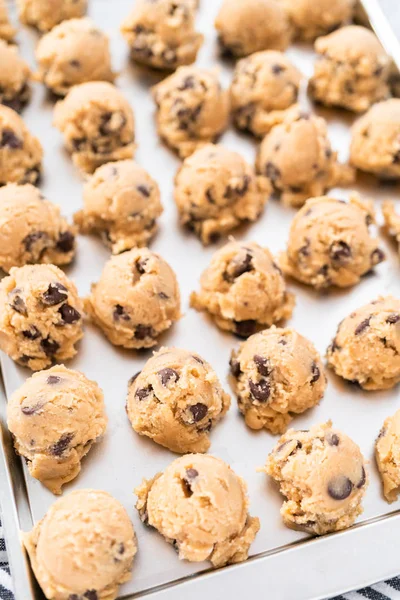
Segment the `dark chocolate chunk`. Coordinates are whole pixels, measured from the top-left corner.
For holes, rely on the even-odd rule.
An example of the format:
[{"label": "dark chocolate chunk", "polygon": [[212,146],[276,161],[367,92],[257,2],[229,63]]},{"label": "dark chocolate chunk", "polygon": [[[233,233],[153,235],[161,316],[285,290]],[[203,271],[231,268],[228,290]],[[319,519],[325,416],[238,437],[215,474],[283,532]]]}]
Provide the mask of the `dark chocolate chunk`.
[{"label": "dark chocolate chunk", "polygon": [[186,497],[190,497],[193,493],[192,484],[193,480],[198,476],[198,472],[197,470],[192,468],[188,468],[187,470],[186,468],[186,477],[181,479],[182,483],[182,486],[184,493]]},{"label": "dark chocolate chunk", "polygon": [[359,481],[357,485],[356,486],[357,489],[359,489],[364,486],[364,485],[366,481],[366,473],[363,465],[362,467],[361,476]]},{"label": "dark chocolate chunk", "polygon": [[384,252],[379,248],[376,248],[371,254],[371,261],[372,265],[376,265],[384,261],[386,257]]},{"label": "dark chocolate chunk", "polygon": [[200,402],[193,405],[189,406],[189,410],[192,414],[194,422],[196,423],[200,421],[205,417],[208,412],[208,407],[204,404]]},{"label": "dark chocolate chunk", "polygon": [[50,385],[54,385],[60,383],[61,379],[61,377],[53,375],[51,375],[47,377],[46,383]]},{"label": "dark chocolate chunk", "polygon": [[55,283],[53,284],[49,284],[47,291],[42,294],[42,301],[44,305],[53,306],[59,304],[65,301],[68,297],[68,290],[63,284],[59,283]]},{"label": "dark chocolate chunk", "polygon": [[159,298],[160,298],[164,300],[170,299],[169,298],[169,296],[163,292],[162,291],[158,293]]},{"label": "dark chocolate chunk", "polygon": [[50,447],[50,452],[52,455],[60,457],[67,449],[69,446],[74,436],[74,433],[64,433],[57,442]]},{"label": "dark chocolate chunk", "polygon": [[343,475],[340,475],[330,480],[327,489],[329,496],[335,500],[343,500],[350,496],[352,492],[353,488],[353,484],[349,478]]},{"label": "dark chocolate chunk", "polygon": [[136,339],[143,340],[147,338],[148,337],[152,337],[154,333],[154,329],[150,326],[142,325],[137,325],[135,331],[134,336]]},{"label": "dark chocolate chunk", "polygon": [[262,378],[257,383],[249,379],[249,385],[250,391],[254,399],[262,403],[267,402],[270,396],[270,385],[267,380]]},{"label": "dark chocolate chunk", "polygon": [[53,356],[59,350],[60,346],[56,341],[52,340],[48,337],[46,338],[41,340],[40,345],[47,357],[48,356]]},{"label": "dark chocolate chunk", "polygon": [[148,259],[146,258],[141,258],[143,259],[138,259],[135,264],[136,266],[136,268],[140,275],[141,275],[147,272],[145,268],[148,261]]},{"label": "dark chocolate chunk", "polygon": [[199,363],[203,365],[204,363],[204,361],[199,357],[195,355],[192,355],[193,359],[197,361]]},{"label": "dark chocolate chunk", "polygon": [[167,386],[170,380],[172,380],[175,384],[179,379],[179,375],[177,371],[171,368],[166,367],[158,372],[159,377],[160,375],[161,382],[163,386]]},{"label": "dark chocolate chunk", "polygon": [[360,322],[359,325],[355,328],[354,333],[355,335],[359,335],[365,331],[369,326],[371,318],[371,316]]},{"label": "dark chocolate chunk", "polygon": [[239,254],[231,260],[227,267],[227,272],[226,270],[223,277],[229,281],[232,281],[247,272],[253,271],[254,269],[252,262],[252,257],[251,253],[247,252],[243,257],[243,254]]},{"label": "dark chocolate chunk", "polygon": [[288,342],[285,338],[281,338],[278,342],[278,344],[283,345],[287,345],[288,343]]},{"label": "dark chocolate chunk", "polygon": [[329,254],[332,261],[340,263],[344,263],[348,261],[352,256],[352,252],[350,246],[346,242],[342,241],[338,241],[333,243],[332,243],[329,250]]},{"label": "dark chocolate chunk", "polygon": [[187,470],[186,468],[186,474],[188,479],[191,480],[195,479],[199,474],[197,470],[192,468],[188,468]]},{"label": "dark chocolate chunk", "polygon": [[151,191],[150,187],[144,184],[142,184],[137,186],[137,190],[144,196],[147,198],[150,197]]},{"label": "dark chocolate chunk", "polygon": [[146,398],[153,392],[153,388],[151,384],[144,388],[138,388],[135,392],[135,398],[136,396],[139,400],[143,400]]},{"label": "dark chocolate chunk", "polygon": [[119,304],[118,304],[114,306],[113,317],[114,321],[125,320],[123,321],[128,321],[130,320],[130,316],[126,312],[124,307]]},{"label": "dark chocolate chunk", "polygon": [[328,432],[325,436],[325,438],[327,442],[330,446],[338,446],[340,441],[338,435],[332,432]]},{"label": "dark chocolate chunk", "polygon": [[238,378],[241,373],[241,370],[239,361],[234,358],[232,356],[229,363],[231,372],[234,377]]},{"label": "dark chocolate chunk", "polygon": [[57,249],[64,253],[67,253],[73,250],[74,247],[75,237],[70,231],[66,231],[61,233],[57,241],[56,245]]},{"label": "dark chocolate chunk", "polygon": [[277,64],[273,64],[275,65],[272,65],[272,72],[276,75],[278,75],[282,73],[282,72],[286,70],[286,67],[282,65]]},{"label": "dark chocolate chunk", "polygon": [[13,149],[21,149],[23,146],[23,141],[18,137],[15,134],[11,129],[4,128],[2,134],[0,145],[1,148],[6,147]]},{"label": "dark chocolate chunk", "polygon": [[38,339],[41,335],[39,330],[33,324],[28,330],[24,330],[22,331],[22,335],[27,339],[33,340]]},{"label": "dark chocolate chunk", "polygon": [[271,183],[274,185],[276,181],[280,178],[281,174],[279,169],[270,161],[266,163],[265,168],[265,174],[268,179],[270,179]]},{"label": "dark chocolate chunk", "polygon": [[190,75],[185,77],[183,81],[177,88],[179,91],[183,91],[189,89],[193,89],[195,86],[196,82],[194,76]]},{"label": "dark chocolate chunk", "polygon": [[258,373],[263,376],[268,376],[271,374],[272,370],[271,368],[269,359],[260,355],[254,355],[252,360],[256,363]]},{"label": "dark chocolate chunk", "polygon": [[29,416],[30,416],[38,412],[44,406],[44,402],[42,401],[38,401],[38,402],[30,406],[21,406],[21,411],[24,415]]},{"label": "dark chocolate chunk", "polygon": [[396,313],[391,313],[386,319],[386,323],[390,324],[394,324],[398,322],[400,319],[400,314]]},{"label": "dark chocolate chunk", "polygon": [[320,370],[316,363],[314,361],[311,366],[312,380],[311,378],[310,384],[314,384],[315,382],[319,380],[320,376]]},{"label": "dark chocolate chunk", "polygon": [[243,321],[235,321],[235,333],[239,336],[245,338],[249,337],[251,335],[256,332],[257,322],[254,320],[247,320]]},{"label": "dark chocolate chunk", "polygon": [[82,66],[81,65],[80,61],[76,59],[73,59],[69,61],[70,66],[71,66],[78,69]]},{"label": "dark chocolate chunk", "polygon": [[35,245],[39,246],[39,241],[41,246],[39,256],[45,250],[45,246],[48,239],[48,234],[42,231],[33,232],[29,234],[23,238],[22,242],[27,252],[35,251]]},{"label": "dark chocolate chunk", "polygon": [[90,600],[98,600],[98,596],[96,590],[87,590],[83,595],[85,599]]},{"label": "dark chocolate chunk", "polygon": [[310,254],[310,243],[311,243],[309,238],[305,238],[305,242],[304,245],[299,248],[298,253],[299,255],[304,256],[309,256]]},{"label": "dark chocolate chunk", "polygon": [[64,323],[69,324],[71,324],[77,321],[81,318],[81,314],[75,308],[68,304],[63,304],[59,309],[58,311],[60,314]]}]

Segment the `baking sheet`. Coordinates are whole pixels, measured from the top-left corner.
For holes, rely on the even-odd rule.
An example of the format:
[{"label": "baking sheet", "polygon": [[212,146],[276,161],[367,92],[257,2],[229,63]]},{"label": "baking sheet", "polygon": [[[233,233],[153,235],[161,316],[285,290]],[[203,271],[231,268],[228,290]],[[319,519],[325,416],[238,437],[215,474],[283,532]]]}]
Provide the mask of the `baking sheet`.
[{"label": "baking sheet", "polygon": [[[64,488],[64,494],[75,489],[93,487],[107,490],[123,503],[134,523],[138,539],[139,551],[134,563],[132,581],[121,587],[120,596],[149,589],[209,568],[208,563],[192,564],[178,560],[175,552],[156,532],[142,526],[135,511],[133,489],[145,477],[150,477],[170,463],[177,456],[132,431],[124,409],[128,379],[144,365],[152,352],[128,352],[112,346],[95,327],[88,325],[77,356],[68,366],[81,370],[90,378],[95,379],[104,391],[109,424],[105,439],[93,448],[83,462],[80,476]],[[203,248],[197,238],[179,228],[172,194],[174,174],[180,163],[176,156],[160,143],[156,134],[149,88],[161,79],[161,75],[129,63],[127,48],[119,33],[119,25],[131,7],[133,0],[90,0],[89,14],[110,36],[115,69],[121,72],[117,84],[132,104],[136,117],[137,161],[159,182],[165,211],[160,220],[160,230],[151,247],[168,261],[176,272],[181,289],[184,318],[159,339],[160,345],[178,346],[196,351],[213,365],[226,391],[231,392],[227,377],[230,351],[240,343],[236,338],[217,329],[206,316],[190,309],[188,303],[190,292],[198,287],[199,274],[207,266],[216,247]],[[277,438],[265,431],[253,432],[246,427],[233,398],[232,407],[223,421],[211,434],[211,453],[224,459],[247,481],[251,502],[250,513],[260,517],[261,529],[251,549],[252,556],[301,542],[307,535],[284,528],[278,512],[283,499],[265,475],[256,473],[256,468],[262,464]],[[320,406],[295,419],[292,426],[303,429],[332,417],[334,425],[352,437],[370,461],[371,482],[364,503],[365,510],[358,523],[396,511],[399,503],[389,506],[382,498],[380,484],[373,456],[373,443],[384,419],[399,407],[398,389],[386,392],[367,393],[346,384],[328,371],[328,388]],[[312,341],[323,355],[340,320],[355,308],[381,294],[400,295],[399,260],[396,247],[389,240],[382,238],[389,259],[352,289],[319,293],[289,281],[289,287],[296,294],[297,304],[289,324]],[[32,102],[22,115],[28,126],[40,139],[44,148],[44,176],[41,188],[49,199],[61,205],[65,214],[70,215],[81,207],[83,180],[63,148],[61,135],[51,127],[53,103],[42,86],[35,84]],[[276,252],[285,248],[289,225],[296,211],[271,200],[259,222],[235,231],[237,239],[252,239]],[[88,293],[91,282],[97,280],[109,253],[98,239],[80,236],[78,241],[77,260],[65,271],[76,283],[82,296]],[[219,64],[223,85],[229,85],[234,63],[220,60],[212,23],[220,3],[213,0],[201,0],[197,28],[207,36],[196,63],[209,67]],[[327,118],[333,147],[340,150],[340,159],[346,160],[349,143],[349,129],[354,117],[344,112],[317,108],[315,112]],[[30,508],[36,523],[56,498],[25,471]],[[398,198],[398,187],[380,185],[375,178],[362,176],[355,189],[374,199],[378,212],[382,198]],[[242,153],[249,162],[253,163],[257,144],[253,139],[238,135],[232,127],[220,140],[223,144]],[[7,395],[11,394],[31,373],[2,355],[1,361]],[[311,75],[313,54],[309,45],[289,48],[288,55],[307,77]],[[23,57],[33,66],[33,50],[39,38],[35,32],[22,27],[18,38]],[[301,104],[308,106],[304,87],[301,96]],[[341,196],[348,197],[349,190],[337,190]]]}]

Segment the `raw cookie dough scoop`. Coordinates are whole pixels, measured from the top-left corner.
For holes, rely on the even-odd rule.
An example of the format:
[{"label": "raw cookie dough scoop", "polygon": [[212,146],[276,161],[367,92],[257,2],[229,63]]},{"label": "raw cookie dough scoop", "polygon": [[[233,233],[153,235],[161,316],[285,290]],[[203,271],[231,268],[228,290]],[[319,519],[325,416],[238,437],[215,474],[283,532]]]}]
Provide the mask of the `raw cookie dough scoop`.
[{"label": "raw cookie dough scoop", "polygon": [[50,30],[55,26],[65,20],[75,18],[83,17],[87,10],[88,0],[17,0],[17,5],[19,13],[19,17],[22,23],[35,27],[41,32],[46,32]]},{"label": "raw cookie dough scoop", "polygon": [[17,112],[21,112],[30,99],[31,93],[30,83],[31,73],[27,64],[21,57],[16,46],[10,45],[3,41],[0,35],[0,103],[11,108]]},{"label": "raw cookie dough scoop", "polygon": [[383,492],[388,503],[397,500],[400,490],[400,409],[394,415],[389,417],[385,420],[375,444],[375,455],[383,486]]},{"label": "raw cookie dough scoop", "polygon": [[280,0],[287,14],[296,37],[308,40],[312,40],[319,36],[327,34],[337,29],[350,22],[353,15],[355,0],[320,0]]}]

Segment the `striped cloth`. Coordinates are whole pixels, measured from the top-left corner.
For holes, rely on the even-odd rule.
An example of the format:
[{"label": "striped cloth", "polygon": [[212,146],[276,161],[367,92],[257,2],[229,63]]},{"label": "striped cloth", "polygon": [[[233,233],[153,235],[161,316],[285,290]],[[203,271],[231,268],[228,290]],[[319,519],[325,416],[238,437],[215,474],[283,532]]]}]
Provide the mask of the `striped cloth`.
[{"label": "striped cloth", "polygon": [[[400,600],[400,576],[393,579],[362,589],[357,592],[352,592],[339,596],[331,600]],[[13,600],[12,587],[12,582],[8,565],[3,529],[0,520],[0,600]]]}]

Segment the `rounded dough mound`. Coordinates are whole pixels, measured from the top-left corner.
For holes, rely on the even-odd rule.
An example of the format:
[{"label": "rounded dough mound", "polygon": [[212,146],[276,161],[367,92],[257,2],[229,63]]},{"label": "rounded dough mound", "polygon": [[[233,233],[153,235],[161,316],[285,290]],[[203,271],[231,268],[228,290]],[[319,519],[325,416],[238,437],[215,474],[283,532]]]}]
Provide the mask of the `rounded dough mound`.
[{"label": "rounded dough mound", "polygon": [[323,366],[320,356],[311,342],[292,329],[281,329],[272,326],[270,330],[265,330],[252,336],[240,346],[238,351],[232,351],[230,366],[239,408],[245,418],[246,424],[253,429],[265,428],[274,434],[283,433],[294,416],[318,404],[324,394],[326,383]]},{"label": "rounded dough mound", "polygon": [[47,370],[36,373],[14,392],[8,403],[7,414],[8,427],[13,435],[15,450],[26,459],[30,474],[41,482],[55,494],[61,494],[63,485],[72,480],[79,474],[81,467],[81,460],[89,451],[91,447],[105,432],[107,421],[104,407],[103,394],[96,382],[88,380],[83,374],[60,365]]},{"label": "rounded dough mound", "polygon": [[246,484],[229,466],[220,459],[209,455],[188,454],[173,461],[162,473],[158,473],[152,480],[146,480],[134,491],[138,497],[136,506],[143,522],[157,529],[167,542],[173,544],[179,554],[179,558],[194,562],[209,560],[216,567],[247,560],[249,548],[260,528],[259,519],[248,515],[248,501]]},{"label": "rounded dough mound", "polygon": [[298,280],[319,289],[331,286],[346,287],[358,283],[361,277],[386,258],[379,246],[378,239],[371,236],[369,226],[375,222],[375,214],[372,201],[362,202],[357,195],[353,194],[348,202],[330,197],[310,198],[294,218],[291,225],[286,252],[281,255],[280,264],[284,272]]},{"label": "rounded dough mound", "polygon": [[0,348],[15,361],[35,371],[44,369],[54,362],[60,362],[72,358],[77,352],[75,345],[83,336],[83,325],[82,320],[83,304],[78,295],[76,287],[59,268],[53,265],[28,265],[18,268],[12,268],[9,275],[1,280],[0,287]]},{"label": "rounded dough mound", "polygon": [[0,105],[0,186],[9,183],[37,183],[40,177],[42,166],[43,151],[39,140],[30,133],[20,116],[13,110],[5,106]]},{"label": "rounded dough mound", "polygon": [[83,195],[84,209],[75,214],[75,221],[83,233],[93,232],[99,234],[106,245],[111,247],[113,253],[117,254],[137,246],[146,246],[157,231],[156,219],[161,215],[163,210],[160,199],[160,192],[157,182],[149,175],[147,171],[131,160],[125,160],[106,164],[98,168],[85,184]]},{"label": "rounded dough mound", "polygon": [[198,310],[206,310],[215,321],[218,327],[235,333],[241,337],[247,337],[257,330],[289,318],[292,313],[295,302],[294,295],[286,291],[286,285],[279,268],[275,263],[269,249],[260,247],[256,242],[239,242],[232,240],[215,253],[208,268],[202,274],[200,280],[200,291],[191,293],[191,306]]},{"label": "rounded dough mound", "polygon": [[393,416],[389,417],[385,420],[375,444],[375,455],[383,486],[383,492],[388,503],[397,500],[400,490],[400,409]]},{"label": "rounded dough mound", "polygon": [[90,18],[81,18],[79,19],[70,19],[61,23],[41,38],[36,49],[36,58],[39,68],[38,77],[53,93],[63,96],[75,85],[90,81],[114,81],[114,75],[111,65],[111,60],[108,37],[96,25]]},{"label": "rounded dough mound", "polygon": [[156,114],[156,121],[158,133],[162,140],[182,157],[186,157],[201,146],[216,140],[227,127],[229,116],[229,96],[227,91],[221,89],[217,70],[208,70],[193,66],[179,67],[176,72],[155,86],[152,90],[157,109]]},{"label": "rounded dough mound", "polygon": [[287,17],[279,0],[223,0],[215,22],[215,27],[218,33],[221,46],[226,52],[235,56],[246,56],[255,52],[267,49],[285,50],[290,42],[291,33]]},{"label": "rounded dough mound", "polygon": [[38,189],[30,184],[21,185],[13,184],[8,184],[0,188],[0,267],[7,272],[13,267],[20,267],[26,264],[39,263],[50,263],[58,265],[68,264],[72,261],[75,253],[75,231],[61,215],[59,207],[53,204],[44,198]]},{"label": "rounded dough mound", "polygon": [[[0,0],[0,38],[8,42],[11,42],[16,34],[16,30],[10,22],[7,7],[6,0]],[[2,66],[3,69],[3,63]]]},{"label": "rounded dough mound", "polygon": [[50,30],[55,26],[65,20],[69,19],[82,17],[86,14],[87,8],[87,0],[17,0],[17,4],[19,12],[19,18],[24,24],[34,26],[42,32],[46,32]]},{"label": "rounded dough mound", "polygon": [[340,29],[327,36],[317,39],[315,46],[318,57],[314,65],[314,74],[309,83],[309,91],[316,100],[328,106],[339,106],[355,112],[363,112],[376,102],[386,98],[389,94],[388,79],[390,71],[390,60],[377,38],[370,30],[360,26],[348,26]]},{"label": "rounded dough mound", "polygon": [[221,235],[225,234],[235,228],[243,221],[255,221],[260,215],[269,197],[271,189],[265,178],[256,176],[253,168],[248,165],[241,155],[220,145],[207,144],[185,159],[177,173],[175,179],[174,197],[179,213],[181,224],[187,226],[196,233],[204,244],[217,241]]},{"label": "rounded dough mound", "polygon": [[390,296],[385,296],[371,302],[354,311],[339,324],[336,334],[327,352],[328,365],[334,370],[336,374],[353,383],[357,384],[366,390],[381,390],[393,388],[400,380],[400,300]]},{"label": "rounded dough mound", "polygon": [[368,478],[365,461],[358,446],[348,436],[333,428],[330,420],[327,423],[313,426],[310,430],[300,431],[290,429],[281,437],[267,459],[264,471],[279,483],[281,493],[285,498],[280,512],[284,522],[288,527],[319,535],[345,529],[351,526],[362,512],[362,500],[368,484]]},{"label": "rounded dough mound", "polygon": [[132,158],[135,150],[134,135],[134,116],[133,111],[129,103],[122,93],[113,85],[107,82],[87,82],[73,87],[68,93],[64,100],[58,102],[55,107],[53,124],[63,133],[66,147],[71,154],[74,162],[79,168],[86,172],[91,173],[102,164],[112,161]]},{"label": "rounded dough mound", "polygon": [[339,28],[351,21],[354,8],[355,0],[336,0],[333,2],[329,0],[281,0],[296,34],[296,36],[307,40],[312,40],[319,36],[327,34],[334,30]]},{"label": "rounded dough mound", "polygon": [[326,122],[323,118],[302,113],[296,105],[287,112],[282,123],[276,125],[265,137],[260,145],[256,161],[256,166],[258,173],[268,178],[275,192],[280,195],[282,201],[286,204],[297,207],[302,206],[309,197],[322,195],[332,187],[341,184],[347,184],[353,181],[354,177],[353,171],[346,165],[339,164],[337,160],[337,152],[332,151],[331,145],[329,140]]},{"label": "rounded dough mound", "polygon": [[268,133],[272,127],[281,116],[280,112],[288,108],[296,102],[302,75],[286,56],[281,52],[270,50],[255,53],[248,57],[240,60],[236,66],[230,90],[230,94],[233,117],[236,126],[240,129],[261,137]]},{"label": "rounded dough mound", "polygon": [[30,99],[31,93],[29,82],[31,75],[30,69],[26,63],[20,56],[17,47],[8,44],[0,38],[0,62],[1,66],[0,73],[0,103],[11,108],[17,112],[21,112],[24,107]]},{"label": "rounded dough mound", "polygon": [[33,571],[46,597],[55,600],[82,598],[89,600],[115,600],[118,594],[118,586],[130,580],[133,560],[137,550],[136,536],[132,524],[124,507],[105,491],[90,490],[77,490],[58,500],[52,505],[42,520],[28,533],[23,533],[23,543],[29,555]]},{"label": "rounded dough mound", "polygon": [[126,409],[133,429],[138,433],[149,437],[159,444],[177,453],[206,452],[210,446],[209,433],[215,425],[226,413],[230,405],[230,397],[223,390],[215,372],[209,364],[196,354],[176,348],[162,348],[148,360],[143,369],[130,380]]},{"label": "rounded dough mound", "polygon": [[370,108],[368,112],[356,121],[352,128],[352,136],[350,148],[350,161],[353,166],[363,171],[369,172],[383,179],[400,179],[400,99],[394,98],[376,104]]},{"label": "rounded dough mound", "polygon": [[159,256],[146,248],[129,250],[113,257],[106,263],[98,283],[92,285],[91,295],[86,299],[86,308],[92,319],[102,330],[111,343],[128,348],[149,348],[157,344],[157,337],[171,326],[173,322],[180,318],[180,293],[175,274],[167,262]]},{"label": "rounded dough mound", "polygon": [[192,0],[159,0],[155,3],[144,0],[138,0],[130,14],[122,23],[121,31],[129,46],[132,59],[140,63],[164,70],[173,70],[180,66],[190,64],[195,61],[197,53],[203,42],[203,36],[195,31],[195,22],[196,8]]}]

